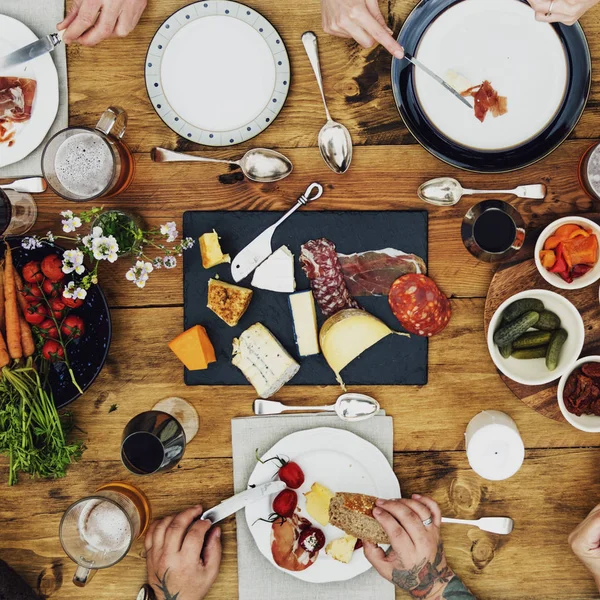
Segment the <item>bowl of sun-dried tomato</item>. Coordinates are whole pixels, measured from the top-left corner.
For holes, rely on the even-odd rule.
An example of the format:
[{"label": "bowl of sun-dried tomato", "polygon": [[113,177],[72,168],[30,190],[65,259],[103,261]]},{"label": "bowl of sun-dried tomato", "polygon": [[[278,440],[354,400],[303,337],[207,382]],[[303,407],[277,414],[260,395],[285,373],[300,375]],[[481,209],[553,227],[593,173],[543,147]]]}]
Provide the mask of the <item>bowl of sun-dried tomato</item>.
[{"label": "bowl of sun-dried tomato", "polygon": [[575,427],[583,431],[600,433],[600,356],[595,355],[581,358],[575,362],[569,371],[562,376],[559,382],[557,396],[560,409],[566,420]]}]

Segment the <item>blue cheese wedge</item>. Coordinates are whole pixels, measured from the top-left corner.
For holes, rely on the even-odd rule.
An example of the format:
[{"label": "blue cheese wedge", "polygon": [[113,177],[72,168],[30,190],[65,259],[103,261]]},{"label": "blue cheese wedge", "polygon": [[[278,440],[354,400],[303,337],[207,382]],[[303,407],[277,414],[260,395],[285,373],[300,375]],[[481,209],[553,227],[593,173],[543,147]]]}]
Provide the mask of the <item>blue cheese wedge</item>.
[{"label": "blue cheese wedge", "polygon": [[308,356],[320,353],[317,328],[317,319],[314,298],[311,290],[297,292],[290,295],[288,300],[293,322],[294,335],[299,354],[301,356]]},{"label": "blue cheese wedge", "polygon": [[265,326],[260,323],[256,323],[241,334],[239,338],[233,338],[233,353],[232,364],[239,368],[247,379],[254,387],[259,397],[267,399],[274,394],[298,372],[300,366],[287,352],[279,342]]},{"label": "blue cheese wedge", "polygon": [[277,292],[288,293],[294,292],[296,285],[294,275],[294,256],[286,246],[282,246],[274,252],[261,264],[255,269],[251,285],[261,289]]}]

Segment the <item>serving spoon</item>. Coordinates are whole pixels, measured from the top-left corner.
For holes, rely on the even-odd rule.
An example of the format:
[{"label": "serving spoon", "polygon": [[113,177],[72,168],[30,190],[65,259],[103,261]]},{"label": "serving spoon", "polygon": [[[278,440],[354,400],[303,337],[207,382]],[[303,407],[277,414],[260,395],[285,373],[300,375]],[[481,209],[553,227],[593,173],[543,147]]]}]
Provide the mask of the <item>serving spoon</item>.
[{"label": "serving spoon", "polygon": [[463,195],[484,194],[511,194],[523,199],[544,199],[546,195],[546,186],[543,184],[532,184],[519,186],[511,190],[488,190],[466,189],[462,187],[458,180],[448,177],[440,177],[428,181],[422,184],[418,189],[418,195],[420,199],[428,203],[439,206],[452,206],[458,203]]},{"label": "serving spoon", "polygon": [[253,410],[256,415],[269,415],[280,414],[283,412],[310,412],[314,411],[325,412],[335,412],[339,418],[345,421],[357,422],[371,418],[380,410],[380,404],[373,398],[364,394],[354,393],[346,393],[339,396],[335,404],[323,406],[291,406],[285,405],[280,402],[260,399],[255,400],[253,404]]},{"label": "serving spoon", "polygon": [[302,41],[315,75],[319,87],[323,102],[327,120],[319,132],[318,139],[319,150],[325,162],[332,171],[340,174],[346,172],[350,165],[352,158],[352,140],[348,129],[342,124],[333,120],[328,109],[324,93],[319,57],[317,37],[311,30],[302,34]]},{"label": "serving spoon", "polygon": [[47,183],[43,177],[28,177],[30,178],[21,179],[13,181],[12,183],[0,185],[0,189],[7,189],[19,192],[28,193],[43,193],[47,188]]},{"label": "serving spoon", "polygon": [[292,172],[293,166],[290,160],[282,154],[274,150],[262,148],[255,148],[248,151],[238,160],[216,159],[172,151],[159,147],[154,147],[151,153],[152,159],[156,162],[199,162],[231,164],[239,166],[246,177],[252,181],[264,183],[278,181],[286,177]]}]

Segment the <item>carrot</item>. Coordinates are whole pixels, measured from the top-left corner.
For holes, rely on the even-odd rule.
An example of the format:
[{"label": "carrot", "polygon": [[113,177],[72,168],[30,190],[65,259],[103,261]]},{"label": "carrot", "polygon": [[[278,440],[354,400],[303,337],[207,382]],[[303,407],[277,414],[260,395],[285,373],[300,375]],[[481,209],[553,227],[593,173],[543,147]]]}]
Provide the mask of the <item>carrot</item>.
[{"label": "carrot", "polygon": [[22,312],[25,314],[28,306],[27,300],[25,298],[23,294],[23,282],[17,270],[15,268],[14,273],[14,277],[18,301]]},{"label": "carrot", "polygon": [[5,331],[5,324],[4,287],[4,265],[0,265],[0,331]]},{"label": "carrot", "polygon": [[2,334],[0,332],[0,368],[6,366],[10,363],[10,358],[7,349],[6,343]]},{"label": "carrot", "polygon": [[6,339],[9,353],[12,359],[21,359],[23,355],[23,351],[21,343],[21,330],[14,273],[12,257],[12,253],[9,245],[7,244],[5,259],[5,306],[6,330]]},{"label": "carrot", "polygon": [[23,352],[26,357],[30,357],[34,354],[36,349],[34,339],[32,333],[30,324],[26,321],[22,314],[20,316],[21,340]]}]

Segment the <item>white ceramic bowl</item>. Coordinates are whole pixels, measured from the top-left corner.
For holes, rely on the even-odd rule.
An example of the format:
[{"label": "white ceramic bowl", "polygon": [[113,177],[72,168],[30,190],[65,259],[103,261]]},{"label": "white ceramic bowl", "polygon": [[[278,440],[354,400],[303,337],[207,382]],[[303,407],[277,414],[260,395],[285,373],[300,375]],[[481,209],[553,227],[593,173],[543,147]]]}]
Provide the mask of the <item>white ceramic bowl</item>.
[{"label": "white ceramic bowl", "polygon": [[[494,314],[490,322],[487,339],[488,349],[494,363],[501,372],[518,383],[526,385],[541,385],[554,381],[570,370],[573,363],[579,356],[583,347],[585,336],[584,324],[580,313],[572,303],[555,292],[539,289],[523,291],[514,295],[501,304]],[[510,357],[506,359],[502,356],[493,340],[494,333],[498,327],[500,318],[505,308],[513,302],[523,298],[535,298],[541,300],[544,304],[546,309],[555,313],[561,318],[561,325],[568,333],[567,339],[562,349],[558,366],[554,371],[547,371],[544,358],[523,360]]]},{"label": "white ceramic bowl", "polygon": [[562,289],[580,289],[592,284],[600,278],[600,260],[598,260],[595,266],[586,274],[576,279],[570,284],[563,280],[560,275],[551,272],[542,266],[539,255],[542,250],[547,239],[561,226],[567,224],[575,224],[581,226],[595,234],[600,242],[600,226],[591,220],[581,217],[574,216],[558,219],[552,223],[543,230],[538,239],[535,248],[534,255],[535,263],[539,272],[544,279],[553,286]]},{"label": "white ceramic bowl", "polygon": [[586,415],[578,416],[569,412],[566,408],[564,403],[563,394],[567,379],[573,371],[584,363],[593,362],[600,362],[600,356],[593,355],[591,356],[583,357],[576,361],[562,376],[559,383],[557,395],[558,403],[561,411],[566,420],[576,428],[585,432],[589,432],[600,433],[600,416],[590,415]]}]

